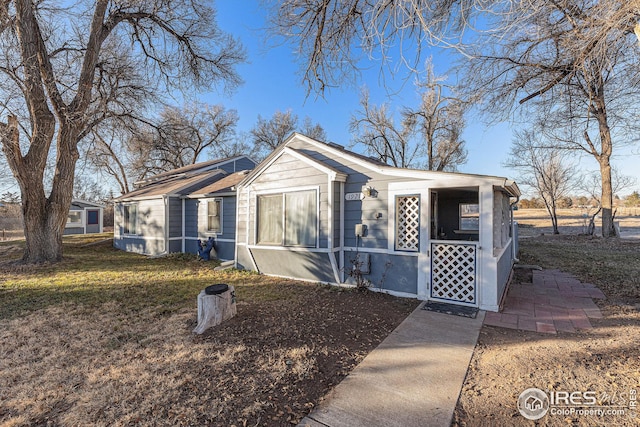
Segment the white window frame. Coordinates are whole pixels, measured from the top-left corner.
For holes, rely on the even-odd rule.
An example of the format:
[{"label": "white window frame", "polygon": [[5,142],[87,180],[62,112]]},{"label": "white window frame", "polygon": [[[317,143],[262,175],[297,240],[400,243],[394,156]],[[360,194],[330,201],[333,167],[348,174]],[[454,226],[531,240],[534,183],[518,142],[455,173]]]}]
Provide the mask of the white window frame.
[{"label": "white window frame", "polygon": [[[84,221],[85,217],[84,212],[83,210],[69,210],[66,223],[65,228],[82,227],[84,227]],[[69,217],[72,213],[76,213],[79,214],[79,221],[74,222],[70,222]]]},{"label": "white window frame", "polygon": [[[262,247],[278,247],[293,248],[316,249],[320,247],[320,190],[319,186],[306,186],[304,187],[289,188],[285,190],[281,189],[256,192],[254,197],[255,207],[255,215],[253,223],[254,229],[254,239],[255,245]],[[285,199],[285,194],[304,192],[315,191],[316,209],[316,229],[315,242],[314,246],[292,245],[285,245],[286,227],[286,221],[285,214],[286,210]],[[279,194],[282,198],[282,238],[280,243],[260,243],[258,238],[259,220],[259,197],[264,196],[274,196]]]},{"label": "white window frame", "polygon": [[[459,203],[459,230],[461,231],[478,232],[480,227],[480,207],[479,203]],[[463,227],[463,218],[477,218],[478,226],[474,228]],[[475,210],[478,212],[465,212],[469,209],[465,208],[468,206],[470,207],[475,206]]]},{"label": "white window frame", "polygon": [[[122,231],[124,236],[136,236],[140,235],[139,230],[139,205],[136,201],[136,203],[127,203],[123,204],[123,209],[122,213],[123,225]],[[131,207],[131,206],[135,206],[135,215],[134,219],[135,223],[134,232],[130,232],[126,219],[125,211]]]},{"label": "white window frame", "polygon": [[[205,199],[205,204],[206,226],[206,233],[209,234],[223,235],[223,198],[212,198],[210,199]],[[209,202],[218,202],[219,204],[218,212],[219,222],[219,227],[218,231],[209,229]]]}]

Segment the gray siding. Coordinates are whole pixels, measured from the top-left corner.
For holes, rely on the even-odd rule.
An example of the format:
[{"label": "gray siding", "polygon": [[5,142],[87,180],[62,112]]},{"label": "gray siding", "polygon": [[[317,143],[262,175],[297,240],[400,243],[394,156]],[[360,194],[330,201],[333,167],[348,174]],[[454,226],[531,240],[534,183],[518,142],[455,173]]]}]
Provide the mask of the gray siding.
[{"label": "gray siding", "polygon": [[182,237],[182,200],[178,198],[169,198],[168,202],[169,204],[169,217],[168,221],[169,227],[169,237]]},{"label": "gray siding", "polygon": [[138,209],[138,235],[124,235],[123,230],[124,226],[123,221],[123,216],[124,202],[116,203],[114,210],[114,246],[123,250],[151,255],[156,255],[165,252],[164,241],[164,202],[162,198],[157,199],[144,200],[136,202]]},{"label": "gray siding", "polygon": [[130,237],[125,238],[115,237],[114,235],[114,247],[125,251],[148,255],[158,255],[165,252],[164,244],[164,240],[146,240],[142,238]]},{"label": "gray siding", "polygon": [[[295,191],[295,187],[319,187],[319,207],[319,246],[325,249],[328,245],[328,178],[326,174],[289,155],[285,154],[273,163],[270,168],[258,177],[252,184],[249,205],[246,205],[246,193],[243,192],[238,208],[241,215],[246,220],[246,209],[250,209],[249,230],[249,244],[255,244],[255,236],[253,232],[256,219],[256,200],[257,194],[262,192]],[[246,239],[246,228],[238,233],[240,239]]]},{"label": "gray siding", "polygon": [[84,234],[84,229],[81,227],[67,227],[69,228],[65,228],[63,234],[65,235]]},{"label": "gray siding", "polygon": [[[412,294],[417,294],[417,284],[418,258],[414,256],[393,255],[380,253],[370,253],[370,273],[362,275],[365,279],[370,281],[372,289],[381,289],[391,291],[402,292]],[[345,271],[349,272],[353,264],[351,260],[355,260],[356,254],[354,251],[345,253]],[[346,283],[355,284],[355,279],[346,274]]]},{"label": "gray siding", "polygon": [[[217,258],[221,260],[233,260],[235,255],[235,244],[232,242],[221,242],[217,241],[214,245],[214,250],[211,251],[211,258]],[[198,254],[198,239],[190,239],[185,241],[185,252],[187,253]],[[199,239],[204,241],[205,239]]]},{"label": "gray siding", "polygon": [[250,249],[261,273],[331,283],[335,282],[329,257],[327,253],[299,252],[280,250],[258,249]]}]

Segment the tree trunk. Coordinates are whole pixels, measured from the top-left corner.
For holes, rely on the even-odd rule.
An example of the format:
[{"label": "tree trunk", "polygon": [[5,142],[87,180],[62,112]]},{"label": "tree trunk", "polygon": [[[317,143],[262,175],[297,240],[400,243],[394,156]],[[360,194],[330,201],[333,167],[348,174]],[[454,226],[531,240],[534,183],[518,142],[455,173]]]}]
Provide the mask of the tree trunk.
[{"label": "tree trunk", "polygon": [[612,153],[612,142],[610,128],[609,128],[604,95],[604,89],[602,84],[597,92],[597,96],[594,101],[596,107],[595,111],[595,115],[598,121],[601,146],[601,153],[596,157],[599,162],[602,182],[601,195],[602,219],[602,236],[606,238],[616,236],[613,221],[613,191],[610,160]]},{"label": "tree trunk", "polygon": [[601,156],[599,160],[600,162],[600,168],[602,180],[602,192],[601,196],[602,216],[602,236],[606,238],[609,237],[615,237],[616,233],[613,220],[613,194],[611,174],[611,167],[608,156]]}]

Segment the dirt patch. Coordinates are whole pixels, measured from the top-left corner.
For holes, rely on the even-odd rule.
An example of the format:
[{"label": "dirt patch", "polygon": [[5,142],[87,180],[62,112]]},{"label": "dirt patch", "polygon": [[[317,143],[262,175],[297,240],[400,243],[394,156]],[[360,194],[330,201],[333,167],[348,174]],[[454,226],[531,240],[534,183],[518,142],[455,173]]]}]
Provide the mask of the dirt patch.
[{"label": "dirt patch", "polygon": [[277,288],[256,298],[248,293],[257,291],[237,286],[238,316],[198,337],[190,333],[196,324],[195,310],[189,309],[166,315],[160,310],[150,307],[140,312],[124,311],[116,302],[89,309],[80,304],[65,303],[36,311],[22,317],[0,320],[0,390],[11,390],[0,395],[0,426],[31,425],[179,425],[272,426],[295,425],[317,405],[320,399],[392,331],[418,305],[415,300],[400,299],[381,294],[348,291],[317,285],[282,280]]},{"label": "dirt patch", "polygon": [[[551,335],[483,325],[455,413],[453,426],[477,426],[526,425],[555,426],[640,425],[640,420],[632,406],[632,397],[640,391],[640,284],[640,242],[615,239],[606,239],[574,236],[544,236],[526,239],[521,242],[521,260],[528,264],[538,264],[545,268],[557,268],[575,274],[581,281],[596,284],[608,298],[596,301],[603,314],[603,319],[591,319],[593,330]],[[561,404],[535,423],[526,419],[519,413],[516,404],[519,395],[528,388],[538,388],[548,395],[552,392],[591,392],[597,403],[584,405]],[[514,283],[531,283],[531,274],[526,270],[515,270]],[[590,410],[596,407],[606,410],[622,410],[624,414],[605,413],[600,415],[588,411],[582,416],[577,410]]]}]

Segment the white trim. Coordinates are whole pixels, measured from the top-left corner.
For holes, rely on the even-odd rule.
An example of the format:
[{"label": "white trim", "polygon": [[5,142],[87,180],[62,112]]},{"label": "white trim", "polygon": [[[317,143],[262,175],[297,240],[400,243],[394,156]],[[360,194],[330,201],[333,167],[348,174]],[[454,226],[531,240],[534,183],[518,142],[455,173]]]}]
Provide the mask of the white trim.
[{"label": "white trim", "polygon": [[325,248],[316,248],[293,246],[287,246],[265,245],[259,245],[244,245],[250,249],[268,250],[272,250],[294,252],[303,252],[326,253],[333,253],[333,250]]},{"label": "white trim", "polygon": [[165,241],[164,237],[153,236],[135,235],[130,235],[124,234],[126,235],[120,235],[119,238],[122,239],[134,239],[146,241]]},{"label": "white trim", "polygon": [[329,259],[331,264],[334,277],[336,281],[336,283],[340,283],[339,269],[338,268],[335,256],[335,251],[334,253],[333,251],[329,253]]},{"label": "white trim", "polygon": [[[122,213],[122,236],[135,237],[141,236],[138,229],[140,225],[139,222],[139,201],[132,201],[130,202],[123,202],[122,204],[123,208]],[[129,206],[136,206],[135,219],[135,233],[129,233],[125,232],[126,224],[125,212],[125,208]]]},{"label": "white trim", "polygon": [[[223,215],[224,205],[223,198],[219,197],[212,197],[208,198],[201,199],[204,203],[204,207],[205,215],[204,219],[205,227],[202,234],[209,235],[221,235],[224,233],[223,220],[224,220]],[[209,206],[209,202],[214,202],[219,200],[220,204],[219,213],[219,218],[220,224],[219,231],[209,230],[208,228]]]},{"label": "white trim", "polygon": [[182,212],[181,213],[181,222],[182,220],[181,229],[181,238],[182,242],[181,247],[181,252],[185,254],[186,248],[186,243],[185,239],[186,233],[186,214],[185,210],[186,206],[186,200],[183,198],[181,201]]},{"label": "white trim", "polygon": [[339,231],[340,235],[339,247],[340,253],[340,281],[341,283],[345,282],[345,271],[344,273],[345,265],[344,249],[345,231],[344,229],[345,225],[345,205],[344,201],[345,189],[345,183],[340,181],[340,227]]},{"label": "white trim", "polygon": [[[334,193],[333,182],[329,177],[327,184],[328,208],[327,206],[328,214],[328,225],[327,248],[333,248],[333,234],[334,230],[333,217],[332,210],[333,212]],[[319,222],[319,217],[318,220],[318,231],[320,231]],[[318,232],[318,247],[319,245],[319,236],[320,232]],[[318,199],[320,198],[318,193]]]},{"label": "white trim", "polygon": [[187,199],[194,199],[211,198],[215,198],[229,196],[235,196],[238,194],[234,192],[213,192],[209,193],[191,194],[179,196],[180,198]]},{"label": "white trim", "polygon": [[376,253],[392,255],[396,255],[413,257],[417,257],[419,254],[419,252],[413,251],[398,251],[381,248],[352,247],[345,246],[341,249],[348,252],[357,252],[355,251],[361,252]]},{"label": "white trim", "polygon": [[[214,237],[214,238],[216,242],[234,243],[237,241],[234,239],[226,239],[218,238]],[[204,238],[200,237],[187,236],[183,239],[186,241],[186,240],[193,241],[201,240]],[[172,238],[175,239],[182,239],[180,238]]]},{"label": "white trim", "polygon": [[[362,158],[355,156],[324,143],[315,140],[299,133],[294,133],[282,144],[286,148],[293,140],[297,139],[329,152],[334,155],[350,161],[372,171],[389,176],[396,176],[408,178],[415,178],[423,180],[439,180],[445,176],[456,180],[474,182],[476,187],[478,179],[488,180],[496,184],[493,184],[512,192],[520,192],[515,182],[502,177],[486,175],[472,174],[464,174],[456,172],[430,171],[426,171],[398,168],[386,165],[377,165]],[[451,187],[451,184],[447,184],[446,187]]]},{"label": "white trim", "polygon": [[169,196],[163,196],[164,210],[164,237],[164,248],[165,248],[164,252],[168,254],[169,248],[169,226],[170,228],[169,219]]}]

